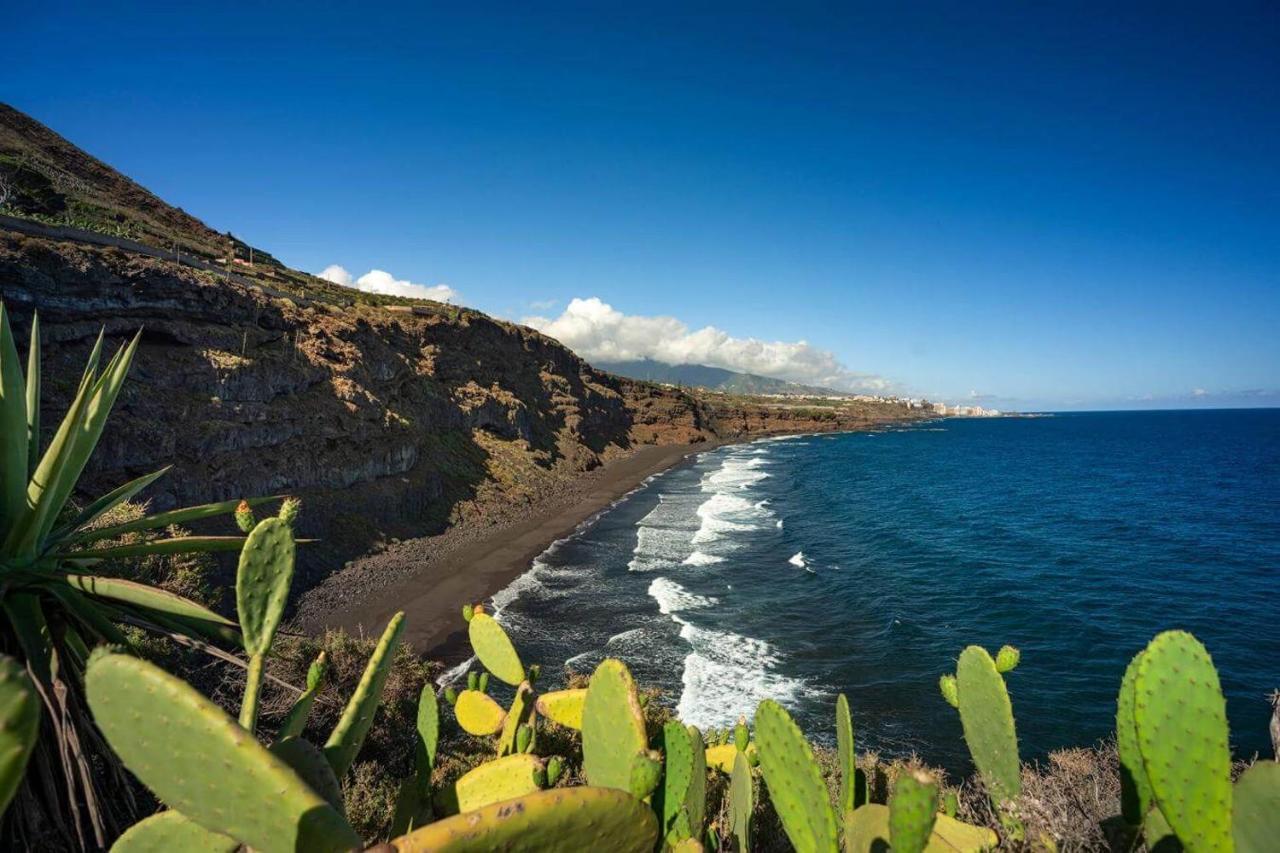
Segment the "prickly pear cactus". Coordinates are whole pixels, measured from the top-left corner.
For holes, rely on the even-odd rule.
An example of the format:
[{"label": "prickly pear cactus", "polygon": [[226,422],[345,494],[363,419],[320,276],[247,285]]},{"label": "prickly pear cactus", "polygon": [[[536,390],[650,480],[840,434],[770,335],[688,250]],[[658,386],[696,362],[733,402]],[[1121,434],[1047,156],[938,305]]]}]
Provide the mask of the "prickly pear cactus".
[{"label": "prickly pear cactus", "polygon": [[1020,651],[1015,647],[1009,645],[1005,645],[1000,648],[995,659],[995,664],[998,671],[1002,674],[1011,671],[1016,668],[1020,660]]},{"label": "prickly pear cactus", "polygon": [[277,738],[282,739],[293,736],[300,736],[305,728],[310,711],[316,697],[322,689],[328,669],[327,652],[322,650],[308,669],[306,688],[293,704],[280,728]]},{"label": "prickly pear cactus", "polygon": [[[739,751],[734,743],[721,745],[709,746],[705,751],[705,761],[707,765],[727,774],[731,773],[735,758]],[[752,744],[750,748],[756,746]]]},{"label": "prickly pear cactus", "polygon": [[543,761],[535,756],[524,754],[515,754],[480,764],[462,776],[452,785],[441,790],[434,801],[439,814],[446,815],[470,812],[490,804],[520,797],[540,789],[546,777]]},{"label": "prickly pear cactus", "polygon": [[431,773],[435,766],[439,736],[439,711],[437,697],[432,685],[429,681],[421,690],[416,721],[417,738],[415,745],[415,772],[425,788],[429,788]]},{"label": "prickly pear cactus", "polygon": [[283,761],[318,794],[326,800],[339,814],[344,814],[344,804],[341,786],[332,769],[325,758],[323,751],[313,744],[299,737],[289,737],[277,741],[269,748],[270,752]]},{"label": "prickly pear cactus", "polygon": [[1154,800],[1183,847],[1189,851],[1231,850],[1232,799],[1230,776],[1231,762],[1224,700],[1216,670],[1206,650],[1191,634],[1181,631],[1168,631],[1152,640],[1139,660],[1134,687],[1134,718],[1138,743]]},{"label": "prickly pear cactus", "polygon": [[584,703],[582,731],[583,770],[589,785],[630,791],[632,786],[632,759],[648,751],[643,714],[631,674],[623,662],[606,658],[596,669],[591,678]]},{"label": "prickly pear cactus", "polygon": [[624,792],[610,788],[572,787],[536,792],[517,799],[492,804],[457,816],[434,822],[410,834],[393,840],[390,845],[399,853],[425,853],[446,850],[450,853],[488,853],[495,850],[606,851],[613,853],[651,853],[658,839],[657,818],[649,806]]},{"label": "prickly pear cactus", "polygon": [[240,847],[240,843],[230,837],[209,831],[187,818],[178,811],[168,810],[148,817],[131,827],[117,839],[111,848],[111,853],[172,853],[179,850],[185,853],[235,853]]},{"label": "prickly pear cactus", "polygon": [[481,737],[495,734],[503,729],[507,714],[496,701],[480,691],[468,689],[458,693],[454,708],[455,716],[460,726],[470,734]]},{"label": "prickly pear cactus", "polygon": [[92,656],[85,674],[87,696],[96,724],[125,765],[163,802],[210,831],[225,834],[264,853],[288,853],[296,850],[349,851],[361,841],[341,816],[285,763],[270,753],[219,708],[182,681],[147,662],[122,654],[100,651]]},{"label": "prickly pear cactus", "polygon": [[495,619],[482,612],[475,611],[468,623],[469,640],[473,650],[483,666],[501,680],[512,686],[517,686],[525,680],[525,670],[514,646],[506,633]]},{"label": "prickly pear cactus", "polygon": [[404,622],[404,612],[398,612],[391,618],[366,666],[364,673],[324,747],[325,754],[339,779],[346,773],[363,743],[380,702],[383,687],[392,667],[395,651]]},{"label": "prickly pear cactus", "polygon": [[933,831],[938,805],[938,785],[926,772],[903,772],[898,778],[889,805],[889,823],[891,848],[897,853],[921,853],[925,848]]},{"label": "prickly pear cactus", "polygon": [[1131,660],[1124,674],[1117,700],[1116,729],[1117,748],[1120,766],[1121,798],[1122,818],[1132,827],[1140,826],[1152,807],[1153,799],[1137,737],[1137,730],[1134,718],[1134,691],[1139,661],[1144,653],[1140,652]]},{"label": "prickly pear cactus", "polygon": [[836,715],[837,752],[840,771],[840,781],[838,811],[842,813],[856,807],[857,772],[854,733],[850,710],[847,697],[842,693],[837,696]]},{"label": "prickly pear cactus", "polygon": [[661,754],[651,749],[632,755],[629,777],[629,791],[635,798],[647,800],[656,789],[662,778],[663,763]]},{"label": "prickly pear cactus", "polygon": [[959,708],[965,739],[974,762],[986,786],[997,801],[1007,802],[1016,798],[1021,790],[1020,764],[1012,707],[1003,678],[986,650],[977,646],[969,646],[960,655],[956,673]]},{"label": "prickly pear cactus", "polygon": [[587,690],[583,688],[547,692],[538,696],[535,705],[539,714],[562,726],[581,731],[583,711]]},{"label": "prickly pear cactus", "polygon": [[249,502],[246,500],[241,500],[234,511],[234,519],[239,529],[246,534],[250,533],[257,524],[257,520]]},{"label": "prickly pear cactus", "polygon": [[1280,764],[1273,761],[1258,761],[1239,778],[1233,790],[1233,835],[1237,853],[1261,853],[1274,849],[1280,836]]},{"label": "prickly pear cactus", "polygon": [[732,834],[737,839],[737,848],[740,853],[749,853],[750,847],[752,814],[754,809],[754,793],[751,769],[743,753],[739,752],[735,757],[730,783],[729,800],[729,815]]},{"label": "prickly pear cactus", "polygon": [[688,838],[701,838],[705,816],[706,792],[706,774],[705,749],[701,735],[697,728],[673,720],[666,723],[663,729],[663,747],[665,770],[660,791],[661,796],[660,811],[662,818],[662,830],[669,843]]},{"label": "prickly pear cactus", "polygon": [[533,692],[529,683],[523,682],[516,688],[511,707],[506,714],[498,744],[498,755],[503,756],[525,751],[519,744],[521,729],[529,731],[527,737],[531,737],[532,730],[526,728],[533,710]]},{"label": "prickly pear cactus", "polygon": [[291,526],[281,518],[273,517],[261,521],[248,535],[241,550],[236,582],[236,602],[245,650],[250,656],[263,654],[269,649],[284,611],[294,571],[295,545]]},{"label": "prickly pear cactus", "polygon": [[829,798],[828,791],[812,749],[801,731],[784,708],[773,700],[764,700],[759,705],[755,719],[756,742],[759,750],[761,768],[770,797],[790,841],[799,853],[827,853],[836,849],[837,841],[836,819]]},{"label": "prickly pear cactus", "polygon": [[[890,846],[890,808],[880,804],[868,804],[844,814],[844,853],[882,853]],[[928,853],[974,853],[995,849],[999,840],[995,832],[989,829],[964,823],[940,813],[936,818],[933,830],[924,849]]]},{"label": "prickly pear cactus", "polygon": [[949,674],[945,674],[939,678],[939,689],[945,701],[954,708],[959,708],[959,703],[957,681],[956,676]]},{"label": "prickly pear cactus", "polygon": [[36,741],[40,719],[40,702],[29,678],[15,659],[0,655],[0,815],[2,815],[21,782],[27,762]]}]

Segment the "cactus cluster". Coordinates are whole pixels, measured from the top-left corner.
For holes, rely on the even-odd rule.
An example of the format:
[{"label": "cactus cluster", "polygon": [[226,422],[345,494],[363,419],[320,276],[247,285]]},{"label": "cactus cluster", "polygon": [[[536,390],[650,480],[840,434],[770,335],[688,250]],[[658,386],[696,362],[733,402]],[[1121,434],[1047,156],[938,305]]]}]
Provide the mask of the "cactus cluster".
[{"label": "cactus cluster", "polygon": [[[443,721],[434,685],[424,687],[418,704],[414,773],[400,786],[389,851],[571,850],[675,851],[750,850],[758,796],[765,794],[793,848],[801,853],[872,851],[981,851],[1002,843],[995,831],[956,820],[956,796],[924,772],[902,772],[884,802],[874,802],[856,760],[853,707],[843,694],[835,702],[835,740],[839,778],[834,799],[810,743],[784,706],[766,698],[756,710],[753,733],[744,718],[730,729],[704,733],[677,720],[667,721],[651,744],[640,697],[628,667],[608,658],[594,670],[586,687],[537,694],[537,668],[526,669],[503,627],[477,605],[465,611],[481,671],[469,673],[465,690],[447,693],[459,730],[492,740],[488,757],[448,784],[432,785]],[[119,648],[99,647],[87,665],[87,694],[97,725],[124,762],[169,808],[126,831],[113,848],[124,853],[153,850],[353,851],[362,844],[344,816],[341,784],[369,729],[404,623],[398,613],[387,626],[354,693],[323,748],[302,739],[307,714],[324,680],[326,658],[318,658],[272,744],[259,743],[250,716],[235,720],[179,679]],[[1189,633],[1158,635],[1125,672],[1117,709],[1118,745],[1126,776],[1124,818],[1149,844],[1169,840],[1188,850],[1264,850],[1280,833],[1280,764],[1259,761],[1232,787],[1224,702],[1209,654]],[[1012,708],[1004,678],[1018,662],[1018,652],[1006,646],[995,657],[975,645],[961,652],[954,675],[942,678],[943,696],[957,708],[974,763],[1001,817],[1005,843],[1023,844],[1017,809],[1021,780]],[[250,661],[268,652],[288,585],[279,576],[293,573],[284,518],[255,522],[248,538],[265,528],[283,547],[254,549],[255,570],[245,573],[244,645]],[[28,684],[0,658],[0,795],[20,768],[24,732],[34,728]],[[583,786],[557,787],[567,771],[564,757],[538,754],[538,730],[549,723],[581,732]],[[707,821],[708,784],[712,773],[727,773],[728,824]],[[507,708],[489,694],[489,674],[512,689]]]}]

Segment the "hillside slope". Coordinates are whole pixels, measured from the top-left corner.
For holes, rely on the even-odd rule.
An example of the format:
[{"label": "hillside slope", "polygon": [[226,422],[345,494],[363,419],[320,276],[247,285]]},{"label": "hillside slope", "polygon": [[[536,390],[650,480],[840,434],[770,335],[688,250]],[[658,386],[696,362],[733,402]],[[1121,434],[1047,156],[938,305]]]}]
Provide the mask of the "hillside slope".
[{"label": "hillside slope", "polygon": [[650,359],[594,363],[597,368],[622,376],[634,379],[743,395],[842,396],[841,392],[826,388],[801,384],[775,378],[698,364],[671,364]]}]

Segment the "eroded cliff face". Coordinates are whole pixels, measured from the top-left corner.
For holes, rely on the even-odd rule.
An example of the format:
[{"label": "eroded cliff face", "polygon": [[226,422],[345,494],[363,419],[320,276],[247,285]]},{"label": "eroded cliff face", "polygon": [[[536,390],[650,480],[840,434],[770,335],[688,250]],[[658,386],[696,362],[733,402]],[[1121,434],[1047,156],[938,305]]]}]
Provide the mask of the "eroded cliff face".
[{"label": "eroded cliff face", "polygon": [[174,467],[149,493],[155,508],[267,494],[300,494],[306,503],[301,533],[324,540],[312,548],[300,589],[310,586],[343,562],[389,539],[435,534],[457,520],[509,513],[638,444],[689,444],[756,433],[851,428],[859,419],[778,407],[737,404],[599,373],[560,344],[529,329],[454,308],[406,309],[331,305],[281,297],[176,264],[120,251],[0,232],[0,293],[13,317],[20,345],[24,346],[33,310],[40,311],[45,368],[44,424],[50,430],[64,412],[94,338],[104,326],[111,350],[142,328],[141,344],[128,382],[83,482],[95,494],[168,464]]}]

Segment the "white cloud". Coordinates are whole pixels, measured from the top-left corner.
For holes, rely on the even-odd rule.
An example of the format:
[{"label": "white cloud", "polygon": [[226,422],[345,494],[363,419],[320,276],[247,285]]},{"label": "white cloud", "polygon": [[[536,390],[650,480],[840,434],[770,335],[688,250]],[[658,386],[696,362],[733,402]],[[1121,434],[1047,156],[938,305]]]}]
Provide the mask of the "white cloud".
[{"label": "white cloud", "polygon": [[736,338],[712,326],[691,331],[686,324],[674,317],[626,315],[595,297],[586,299],[574,298],[560,316],[553,319],[537,316],[523,318],[522,322],[560,341],[589,361],[618,361],[648,358],[673,364],[700,364],[845,390],[882,391],[889,389],[892,383],[882,377],[853,371],[841,364],[831,352],[814,347],[806,342],[763,341],[753,338]]},{"label": "white cloud", "polygon": [[444,284],[426,285],[404,280],[396,279],[389,273],[383,270],[374,269],[354,280],[351,273],[342,266],[335,264],[325,268],[316,276],[340,285],[357,289],[365,292],[433,300],[442,302],[456,301],[458,294],[454,289]]},{"label": "white cloud", "polygon": [[1196,388],[1191,391],[1191,396],[1196,397],[1203,397],[1207,395],[1208,391],[1202,388]]},{"label": "white cloud", "polygon": [[556,299],[547,299],[528,302],[528,306],[531,310],[538,311],[545,311],[555,307],[560,301]]}]

